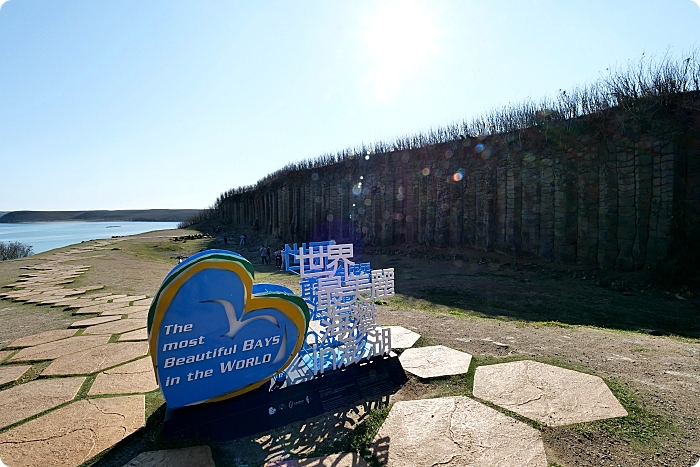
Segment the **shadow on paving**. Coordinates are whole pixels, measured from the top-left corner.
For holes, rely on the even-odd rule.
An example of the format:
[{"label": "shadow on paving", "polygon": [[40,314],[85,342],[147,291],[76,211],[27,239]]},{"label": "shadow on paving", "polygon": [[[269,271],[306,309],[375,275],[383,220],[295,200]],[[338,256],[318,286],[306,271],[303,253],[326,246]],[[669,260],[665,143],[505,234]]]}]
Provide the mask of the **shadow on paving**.
[{"label": "shadow on paving", "polygon": [[[358,451],[368,460],[370,465],[378,465],[367,449],[388,411],[389,396],[385,396],[366,400],[351,408],[343,409],[267,431],[259,434],[230,441],[220,442],[204,439],[189,438],[185,439],[167,439],[163,436],[164,404],[147,419],[146,427],[127,437],[104,454],[85,463],[80,467],[121,467],[142,452],[206,445],[211,447],[214,460],[218,467],[257,466],[272,460],[323,456],[336,453]],[[386,457],[380,445],[378,457]]]}]

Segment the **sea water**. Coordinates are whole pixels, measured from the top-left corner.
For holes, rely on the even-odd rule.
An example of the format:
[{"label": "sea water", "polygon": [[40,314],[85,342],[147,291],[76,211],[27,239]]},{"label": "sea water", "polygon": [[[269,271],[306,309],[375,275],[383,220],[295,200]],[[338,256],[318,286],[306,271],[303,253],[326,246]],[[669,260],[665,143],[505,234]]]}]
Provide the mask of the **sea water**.
[{"label": "sea water", "polygon": [[80,222],[73,221],[67,222],[15,223],[0,223],[0,242],[19,242],[32,247],[35,254],[89,240],[110,238],[114,236],[122,236],[138,234],[151,231],[177,228],[178,222]]}]

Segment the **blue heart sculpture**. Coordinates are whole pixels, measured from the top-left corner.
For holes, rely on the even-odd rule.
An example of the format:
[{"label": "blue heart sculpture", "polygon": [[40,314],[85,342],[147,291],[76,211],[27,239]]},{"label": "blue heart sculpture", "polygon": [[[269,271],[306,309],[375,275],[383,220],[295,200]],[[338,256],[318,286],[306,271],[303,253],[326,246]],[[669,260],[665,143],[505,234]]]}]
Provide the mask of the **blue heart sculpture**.
[{"label": "blue heart sculpture", "polygon": [[304,341],[310,318],[308,307],[305,301],[284,287],[272,284],[253,284],[253,266],[243,256],[224,250],[209,250],[194,255],[178,265],[167,275],[153,301],[148,318],[149,346],[156,376],[168,406],[172,408],[230,398],[258,388],[287,367],[298,353]]}]

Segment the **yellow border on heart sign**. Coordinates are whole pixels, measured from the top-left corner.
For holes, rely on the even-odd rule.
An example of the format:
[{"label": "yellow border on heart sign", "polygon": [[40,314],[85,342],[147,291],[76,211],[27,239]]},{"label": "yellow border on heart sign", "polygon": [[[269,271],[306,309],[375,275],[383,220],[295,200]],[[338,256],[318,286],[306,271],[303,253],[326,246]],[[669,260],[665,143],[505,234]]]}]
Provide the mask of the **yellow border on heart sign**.
[{"label": "yellow border on heart sign", "polygon": [[[293,322],[297,328],[296,344],[290,356],[280,369],[286,368],[297,355],[302,346],[307,324],[302,310],[292,302],[281,298],[271,297],[262,297],[256,298],[252,296],[253,279],[249,272],[240,264],[236,262],[217,259],[208,259],[199,262],[184,271],[159,294],[149,340],[149,347],[152,362],[158,381],[160,380],[156,357],[157,353],[160,326],[167,310],[179,290],[191,277],[205,269],[221,269],[233,272],[241,279],[245,292],[245,303],[242,316],[251,312],[268,308],[277,309]],[[193,403],[189,405],[205,402],[211,402],[223,400],[245,393],[263,385],[268,379],[253,383],[235,392]]]}]

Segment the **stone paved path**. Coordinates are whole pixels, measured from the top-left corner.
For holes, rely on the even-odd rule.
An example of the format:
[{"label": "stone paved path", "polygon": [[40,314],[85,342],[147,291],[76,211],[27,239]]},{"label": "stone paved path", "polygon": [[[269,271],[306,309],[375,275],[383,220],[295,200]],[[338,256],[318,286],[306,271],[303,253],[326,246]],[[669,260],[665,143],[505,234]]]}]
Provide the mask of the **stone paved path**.
[{"label": "stone paved path", "polygon": [[86,254],[108,248],[117,240],[109,240],[51,255],[38,265],[27,267],[17,282],[0,292],[0,299],[26,302],[47,306],[72,309],[77,318],[70,328],[50,331],[17,339],[0,352],[0,462],[11,467],[77,467],[145,425],[145,394],[158,389],[148,353],[145,332],[148,297],[99,292],[105,285],[70,287],[72,281],[89,271],[89,267],[77,264]]}]

